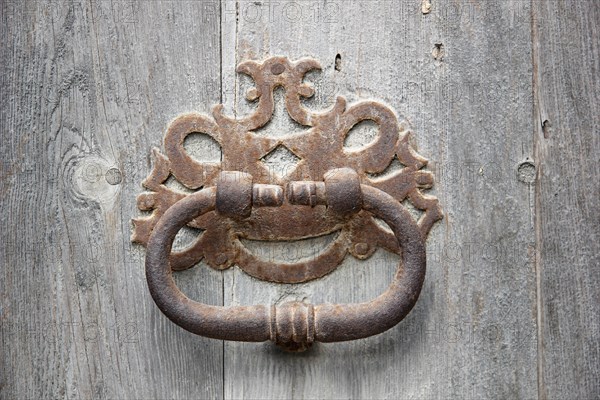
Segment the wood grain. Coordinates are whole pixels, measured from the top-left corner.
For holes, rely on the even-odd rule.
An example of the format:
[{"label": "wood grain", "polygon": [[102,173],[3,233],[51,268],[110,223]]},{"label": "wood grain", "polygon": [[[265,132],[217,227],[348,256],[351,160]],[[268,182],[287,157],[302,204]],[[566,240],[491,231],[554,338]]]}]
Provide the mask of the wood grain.
[{"label": "wood grain", "polygon": [[[206,14],[207,2],[89,2],[85,1],[12,2],[2,2],[1,91],[2,170],[1,175],[2,242],[1,301],[2,336],[0,398],[222,398],[222,343],[197,337],[174,326],[161,314],[149,296],[144,275],[144,249],[130,243],[131,218],[138,215],[135,198],[141,190],[140,182],[150,170],[150,147],[160,146],[167,122],[182,111],[207,108],[219,100],[220,74],[219,13]],[[222,276],[203,268],[188,274],[187,289],[207,302],[222,304]]]},{"label": "wood grain", "polygon": [[535,126],[536,162],[538,166],[536,188],[536,224],[540,311],[540,398],[557,399],[600,398],[600,253],[600,44],[600,6],[593,2],[545,1],[534,3],[534,79],[536,91]]},{"label": "wood grain", "polygon": [[[456,9],[453,2],[433,2],[430,12],[424,15],[419,2],[279,2],[277,8],[269,8],[267,3],[225,1],[222,11],[223,55],[224,97],[232,114],[245,115],[251,108],[242,97],[251,83],[233,74],[235,64],[244,59],[260,60],[274,54],[298,58],[311,55],[323,63],[323,73],[310,77],[317,89],[317,98],[308,104],[317,109],[330,106],[336,94],[343,94],[351,101],[373,97],[387,103],[414,127],[420,152],[430,159],[438,180],[436,192],[446,212],[446,219],[433,228],[428,241],[429,260],[425,287],[414,310],[399,326],[377,337],[346,343],[318,345],[304,355],[286,354],[267,344],[225,343],[225,398],[536,398],[536,353],[535,272],[529,255],[534,241],[532,197],[533,187],[516,179],[519,162],[532,155],[531,40],[528,4],[504,3],[469,3]],[[225,273],[225,304],[275,303],[294,299],[318,302],[356,302],[374,298],[386,288],[398,258],[381,250],[371,259],[363,263],[348,257],[342,266],[324,280],[302,285],[272,285],[254,280],[235,270]],[[278,115],[268,129],[274,135],[295,128]],[[317,243],[296,244],[297,255],[311,254]],[[281,249],[268,254],[281,254]]]},{"label": "wood grain", "polygon": [[[0,398],[241,398],[562,399],[599,397],[600,211],[599,7],[594,2],[542,1],[455,2],[448,0],[414,1],[209,1],[54,1],[0,2],[0,153]],[[150,147],[161,146],[165,128],[176,115],[188,111],[209,112],[212,105],[224,102],[227,114],[242,116],[253,108],[243,98],[252,81],[235,73],[235,65],[246,59],[262,60],[272,55],[311,56],[322,62],[323,72],[309,74],[318,94],[306,104],[315,110],[329,107],[338,93],[353,101],[376,98],[391,106],[415,131],[415,146],[430,162],[445,217],[429,234],[427,283],[415,308],[402,324],[376,337],[347,343],[317,344],[305,354],[288,354],[271,345],[224,342],[193,336],[166,320],[150,298],[144,276],[144,248],[130,243],[131,218],[141,215],[135,199],[151,166]],[[254,280],[235,267],[220,273],[203,264],[175,275],[177,283],[190,297],[214,305],[278,303],[294,299],[315,302],[365,302],[386,290],[399,258],[380,249],[366,262],[348,257],[336,271],[313,283],[281,286]],[[333,238],[323,237],[290,244],[244,242],[254,253],[287,262],[315,254]],[[275,135],[302,129],[289,121],[281,106],[262,134]],[[218,157],[211,143],[196,138],[188,144],[196,157]],[[348,140],[356,147],[368,142],[373,127],[366,126]],[[177,239],[182,246],[194,233],[188,231]]]}]

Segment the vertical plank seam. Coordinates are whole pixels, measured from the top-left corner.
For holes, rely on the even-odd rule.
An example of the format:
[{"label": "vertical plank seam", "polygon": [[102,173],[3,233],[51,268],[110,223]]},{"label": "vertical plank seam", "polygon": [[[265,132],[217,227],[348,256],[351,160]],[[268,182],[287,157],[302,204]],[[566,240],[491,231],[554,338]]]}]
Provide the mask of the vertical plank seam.
[{"label": "vertical plank seam", "polygon": [[539,35],[535,7],[536,0],[531,0],[530,4],[531,22],[532,58],[532,96],[533,100],[532,104],[533,110],[533,145],[534,161],[537,166],[534,196],[534,224],[535,256],[534,263],[536,278],[536,313],[537,335],[537,384],[538,400],[545,400],[546,396],[544,387],[543,320],[541,254],[541,218],[540,214],[541,204],[541,179],[542,163],[540,147],[540,132],[543,119],[542,100],[540,95],[539,54]]}]

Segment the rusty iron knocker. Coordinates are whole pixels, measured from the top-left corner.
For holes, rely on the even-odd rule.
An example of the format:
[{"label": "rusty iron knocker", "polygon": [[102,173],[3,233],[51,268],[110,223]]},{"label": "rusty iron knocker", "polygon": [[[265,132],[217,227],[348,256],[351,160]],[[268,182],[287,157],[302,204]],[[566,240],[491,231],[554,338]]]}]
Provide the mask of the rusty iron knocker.
[{"label": "rusty iron knocker", "polygon": [[[147,247],[146,272],[149,288],[157,305],[173,322],[196,334],[219,339],[247,341],[271,340],[289,350],[304,350],[314,341],[331,342],[358,339],[382,332],[392,327],[405,317],[417,301],[425,276],[425,239],[434,223],[443,217],[438,199],[422,192],[433,188],[433,173],[424,169],[429,161],[417,153],[411,142],[412,134],[407,121],[399,121],[396,112],[381,102],[363,99],[349,105],[343,96],[337,96],[332,107],[318,111],[307,108],[304,100],[313,96],[315,89],[305,78],[309,71],[322,68],[312,57],[294,61],[276,55],[261,62],[248,60],[238,64],[237,72],[251,77],[255,85],[247,91],[246,99],[256,105],[251,114],[237,118],[225,115],[222,103],[213,107],[212,116],[190,112],[178,116],[168,124],[164,140],[164,154],[154,148],[154,168],[142,183],[146,191],[137,197],[138,208],[151,214],[134,219],[132,240]],[[338,305],[292,302],[268,306],[220,307],[206,305],[190,300],[175,285],[171,272],[193,267],[203,260],[212,268],[222,270],[235,266],[255,278],[276,283],[298,284],[320,278],[333,271],[348,254],[364,261],[379,248],[401,255],[402,261],[388,290],[368,303]],[[241,239],[269,241],[294,241],[335,233],[336,237],[326,249],[312,257],[283,264],[259,257],[243,245]],[[301,132],[271,135],[260,132],[272,117],[276,106],[274,93],[279,87],[285,91],[284,107],[289,117],[305,129]],[[185,139],[194,134],[207,135],[221,150],[220,162],[202,162],[193,158],[185,148]],[[346,146],[346,140],[362,122],[368,122],[376,134],[370,142],[357,149]],[[202,230],[201,234],[186,249],[175,251],[172,247],[174,237],[183,226]],[[281,176],[269,169],[269,158],[282,151],[293,165]],[[402,202],[409,202],[421,216],[414,221]],[[374,217],[384,220],[392,231],[378,223]],[[173,185],[173,180],[186,188],[185,192]]]},{"label": "rusty iron knocker", "polygon": [[222,172],[215,186],[203,189],[180,200],[167,210],[154,228],[148,243],[146,262],[146,275],[152,297],[163,313],[176,324],[195,334],[218,339],[255,342],[270,340],[290,351],[306,350],[314,341],[334,342],[358,339],[378,334],[396,325],[408,314],[416,302],[424,282],[426,263],[424,239],[409,212],[394,198],[381,190],[360,183],[358,174],[348,167],[329,171],[322,182],[303,181],[291,182],[285,189],[287,199],[291,204],[308,206],[325,205],[334,213],[344,216],[352,216],[362,209],[385,221],[392,230],[402,249],[402,261],[389,288],[377,298],[369,302],[356,304],[325,304],[315,305],[298,302],[267,306],[263,305],[224,307],[205,305],[189,299],[175,285],[169,263],[171,247],[177,232],[192,219],[214,210],[223,215],[238,219],[250,217],[252,207],[280,207],[284,202],[284,187],[275,185],[253,184],[251,175],[239,172]]}]

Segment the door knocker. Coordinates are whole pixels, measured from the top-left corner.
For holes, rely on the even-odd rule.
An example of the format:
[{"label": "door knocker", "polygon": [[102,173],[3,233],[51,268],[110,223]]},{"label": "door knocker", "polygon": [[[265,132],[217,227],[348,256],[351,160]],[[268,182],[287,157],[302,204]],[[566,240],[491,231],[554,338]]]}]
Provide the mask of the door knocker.
[{"label": "door knocker", "polygon": [[[314,90],[304,79],[306,72],[321,68],[317,60],[306,58],[293,63],[284,57],[272,57],[261,63],[253,61],[241,62],[236,71],[250,76],[256,84],[245,96],[257,105],[256,111],[247,117],[236,119],[224,115],[222,104],[214,106],[211,117],[196,113],[181,115],[169,124],[164,141],[165,155],[154,149],[155,166],[142,185],[150,191],[138,195],[138,209],[151,212],[150,217],[134,219],[133,241],[147,246],[146,275],[152,297],[163,313],[175,323],[193,333],[217,339],[244,341],[272,341],[291,351],[305,350],[315,341],[328,342],[352,340],[378,334],[394,326],[404,318],[416,303],[425,277],[425,239],[432,225],[443,217],[437,199],[420,191],[433,187],[433,174],[423,170],[428,161],[416,153],[409,142],[411,133],[387,106],[375,101],[360,101],[348,106],[344,97],[338,96],[332,108],[318,113],[305,108],[303,99],[312,97]],[[171,272],[189,268],[203,259],[214,269],[225,269],[236,265],[250,275],[263,280],[282,283],[300,283],[319,278],[334,270],[348,254],[360,259],[367,259],[378,247],[400,254],[402,259],[390,287],[373,301],[357,304],[310,304],[295,302],[273,305],[222,307],[205,305],[187,298],[174,283]],[[332,233],[339,232],[336,239],[319,256],[293,263],[277,263],[255,256],[241,244],[240,238],[263,240],[294,240]],[[284,88],[285,108],[292,119],[307,128],[304,132],[273,138],[253,133],[269,122],[274,112],[274,90]],[[185,137],[193,133],[208,134],[222,147],[222,160],[217,163],[199,162],[190,157],[183,146]],[[344,149],[345,137],[359,122],[371,120],[377,125],[378,135],[369,145],[357,151]],[[301,160],[284,178],[270,173],[263,158],[282,146]],[[177,232],[185,225],[204,230],[192,245],[183,251],[172,252],[172,245]],[[171,176],[194,193],[189,194],[171,189],[165,183]],[[423,213],[417,222],[401,203],[406,200]],[[399,162],[404,168],[390,173],[385,173],[392,162]],[[390,229],[377,223],[375,217],[385,221]]]}]

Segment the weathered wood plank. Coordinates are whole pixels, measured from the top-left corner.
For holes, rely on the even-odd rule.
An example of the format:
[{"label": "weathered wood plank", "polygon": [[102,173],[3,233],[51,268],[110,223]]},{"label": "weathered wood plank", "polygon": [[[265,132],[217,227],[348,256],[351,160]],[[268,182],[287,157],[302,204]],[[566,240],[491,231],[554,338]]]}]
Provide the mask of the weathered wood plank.
[{"label": "weathered wood plank", "polygon": [[[531,32],[529,3],[521,2],[483,2],[459,4],[443,1],[434,1],[425,15],[421,4],[412,1],[274,2],[225,1],[222,8],[224,100],[231,113],[244,114],[251,108],[243,101],[249,80],[234,77],[234,65],[245,59],[261,60],[272,55],[286,55],[293,59],[311,55],[321,61],[325,71],[311,78],[326,93],[310,103],[316,110],[331,105],[335,95],[344,93],[351,101],[375,97],[388,103],[413,125],[421,154],[430,159],[438,180],[436,192],[446,212],[446,218],[432,230],[428,242],[428,271],[425,287],[412,314],[397,327],[377,337],[348,343],[318,345],[303,355],[285,354],[267,344],[225,343],[225,398],[533,398],[537,397],[536,352],[535,273],[530,255],[534,243],[532,185],[518,180],[518,164],[532,155]],[[388,285],[398,257],[379,251],[366,263],[347,258],[342,266],[325,279],[304,285],[273,285],[251,279],[238,270],[225,272],[225,304],[264,304],[304,298],[313,302],[354,302],[373,298]],[[275,135],[291,127],[283,117],[266,129]],[[322,242],[294,245],[298,255],[310,254]],[[275,245],[266,254],[288,254]]]},{"label": "weathered wood plank", "polygon": [[534,79],[536,92],[535,135],[537,172],[536,201],[537,264],[539,277],[540,324],[540,398],[557,399],[600,398],[600,259],[600,21],[600,8],[597,2],[547,1],[536,1],[533,8],[534,24]]},{"label": "weathered wood plank", "polygon": [[[145,281],[143,247],[130,244],[131,218],[139,215],[135,201],[142,180],[150,170],[150,147],[160,146],[167,122],[180,112],[206,108],[219,101],[220,61],[218,4],[192,1],[163,2],[2,1],[0,130],[3,138],[0,200],[2,212],[1,324],[0,398],[222,398],[222,343],[196,337],[176,327],[161,314],[149,296]],[[222,276],[205,268],[187,272],[195,278],[182,285],[192,294],[210,303],[222,304]]]},{"label": "weathered wood plank", "polygon": [[[553,2],[524,2],[330,2],[257,2],[228,0],[224,2],[11,1],[0,4],[0,128],[3,140],[0,179],[1,264],[0,329],[0,397],[165,398],[593,398],[599,396],[599,209],[598,32],[600,12],[594,2]],[[148,296],[143,269],[144,249],[128,242],[141,181],[150,170],[149,148],[160,145],[167,122],[178,113],[193,110],[205,111],[222,100],[231,114],[243,115],[253,107],[242,100],[251,82],[234,74],[235,65],[244,59],[263,59],[274,54],[320,59],[325,71],[310,76],[318,96],[307,104],[316,109],[328,107],[338,93],[352,101],[377,97],[396,109],[414,128],[420,152],[429,159],[446,217],[428,237],[428,279],[416,308],[401,325],[377,337],[349,343],[316,346],[304,355],[288,355],[268,344],[227,343],[195,337],[167,321]],[[306,285],[273,285],[256,281],[233,267],[222,275],[202,265],[176,275],[179,286],[193,298],[212,304],[265,304],[303,298],[314,302],[363,302],[384,291],[399,258],[380,250],[367,263],[348,258],[336,272]],[[286,261],[312,255],[330,239],[322,238],[291,245],[245,243],[258,254]],[[280,111],[266,131],[273,135],[294,128]],[[208,148],[199,142],[199,155]]]}]

